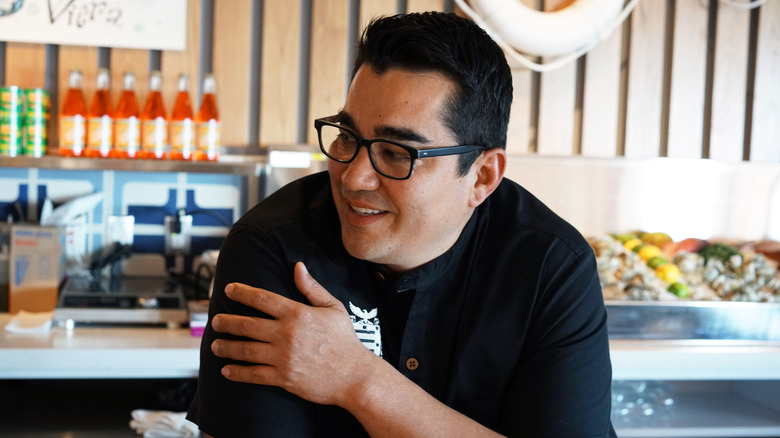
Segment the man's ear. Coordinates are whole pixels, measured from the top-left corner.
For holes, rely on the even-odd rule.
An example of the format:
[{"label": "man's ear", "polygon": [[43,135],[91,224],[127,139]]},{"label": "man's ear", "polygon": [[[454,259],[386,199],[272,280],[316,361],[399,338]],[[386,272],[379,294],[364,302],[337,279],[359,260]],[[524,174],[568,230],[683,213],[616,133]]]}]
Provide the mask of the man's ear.
[{"label": "man's ear", "polygon": [[506,165],[506,151],[501,148],[492,148],[482,153],[475,162],[471,170],[475,172],[476,178],[472,190],[469,205],[471,207],[477,207],[497,188],[503,177]]}]

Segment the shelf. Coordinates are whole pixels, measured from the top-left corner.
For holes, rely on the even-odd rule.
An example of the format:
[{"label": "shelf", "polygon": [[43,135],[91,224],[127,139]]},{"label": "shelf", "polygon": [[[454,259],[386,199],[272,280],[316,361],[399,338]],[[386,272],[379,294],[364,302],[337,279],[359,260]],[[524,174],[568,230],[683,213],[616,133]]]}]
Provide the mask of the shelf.
[{"label": "shelf", "polygon": [[675,404],[671,414],[655,418],[650,417],[640,425],[622,425],[620,418],[612,418],[618,436],[623,438],[660,437],[757,437],[780,436],[780,413],[762,405],[735,394],[705,393],[686,393],[675,395]]},{"label": "shelf", "polygon": [[38,158],[27,156],[9,157],[0,155],[0,167],[37,168],[46,169],[83,170],[109,170],[132,171],[218,173],[235,174],[259,177],[267,163],[267,157],[263,155],[252,156],[228,155],[220,157],[218,162],[172,160],[150,160],[103,158],[78,158],[49,155]]},{"label": "shelf", "polygon": [[158,160],[70,157],[61,157],[54,154],[41,157],[20,156],[14,157],[0,156],[0,167],[73,170],[92,170],[101,171],[106,170],[144,172],[175,172],[198,173],[225,174],[239,175],[246,178],[246,192],[249,205],[253,205],[261,199],[262,188],[260,184],[268,163],[268,158],[264,155],[223,155],[217,162],[173,160]]}]

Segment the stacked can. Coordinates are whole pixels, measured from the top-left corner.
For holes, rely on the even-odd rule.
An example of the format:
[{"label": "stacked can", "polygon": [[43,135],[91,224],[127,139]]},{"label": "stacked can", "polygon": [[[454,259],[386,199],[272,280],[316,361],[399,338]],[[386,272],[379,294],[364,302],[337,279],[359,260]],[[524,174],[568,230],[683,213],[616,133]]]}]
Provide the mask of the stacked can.
[{"label": "stacked can", "polygon": [[0,87],[0,156],[18,156],[22,151],[22,136],[23,128],[22,122],[23,108],[23,90],[16,86]]},{"label": "stacked can", "polygon": [[23,120],[24,130],[24,136],[22,150],[23,154],[36,157],[40,157],[46,154],[48,135],[47,127],[49,120],[50,97],[46,90],[39,88],[27,89],[24,91],[25,101],[25,108]]}]

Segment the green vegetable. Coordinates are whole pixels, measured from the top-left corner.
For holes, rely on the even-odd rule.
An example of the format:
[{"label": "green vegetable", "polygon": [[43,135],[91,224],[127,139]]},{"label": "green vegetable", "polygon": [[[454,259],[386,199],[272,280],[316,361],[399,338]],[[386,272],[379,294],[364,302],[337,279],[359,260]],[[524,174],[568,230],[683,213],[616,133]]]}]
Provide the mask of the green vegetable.
[{"label": "green vegetable", "polygon": [[709,259],[713,258],[717,259],[725,263],[728,259],[734,255],[740,255],[739,251],[735,247],[721,243],[715,243],[700,250],[699,253],[705,260],[705,264]]}]

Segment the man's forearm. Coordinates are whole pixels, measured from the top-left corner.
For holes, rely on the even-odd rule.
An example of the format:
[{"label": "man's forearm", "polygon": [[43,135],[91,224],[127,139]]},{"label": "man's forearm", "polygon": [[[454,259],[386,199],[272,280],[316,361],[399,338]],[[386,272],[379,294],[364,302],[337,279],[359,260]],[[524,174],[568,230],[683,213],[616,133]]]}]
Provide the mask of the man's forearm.
[{"label": "man's forearm", "polygon": [[401,437],[495,437],[500,435],[442,403],[397,371],[388,363],[377,357],[358,378],[354,389],[349,392],[348,397],[340,404],[359,420],[371,437]]}]

